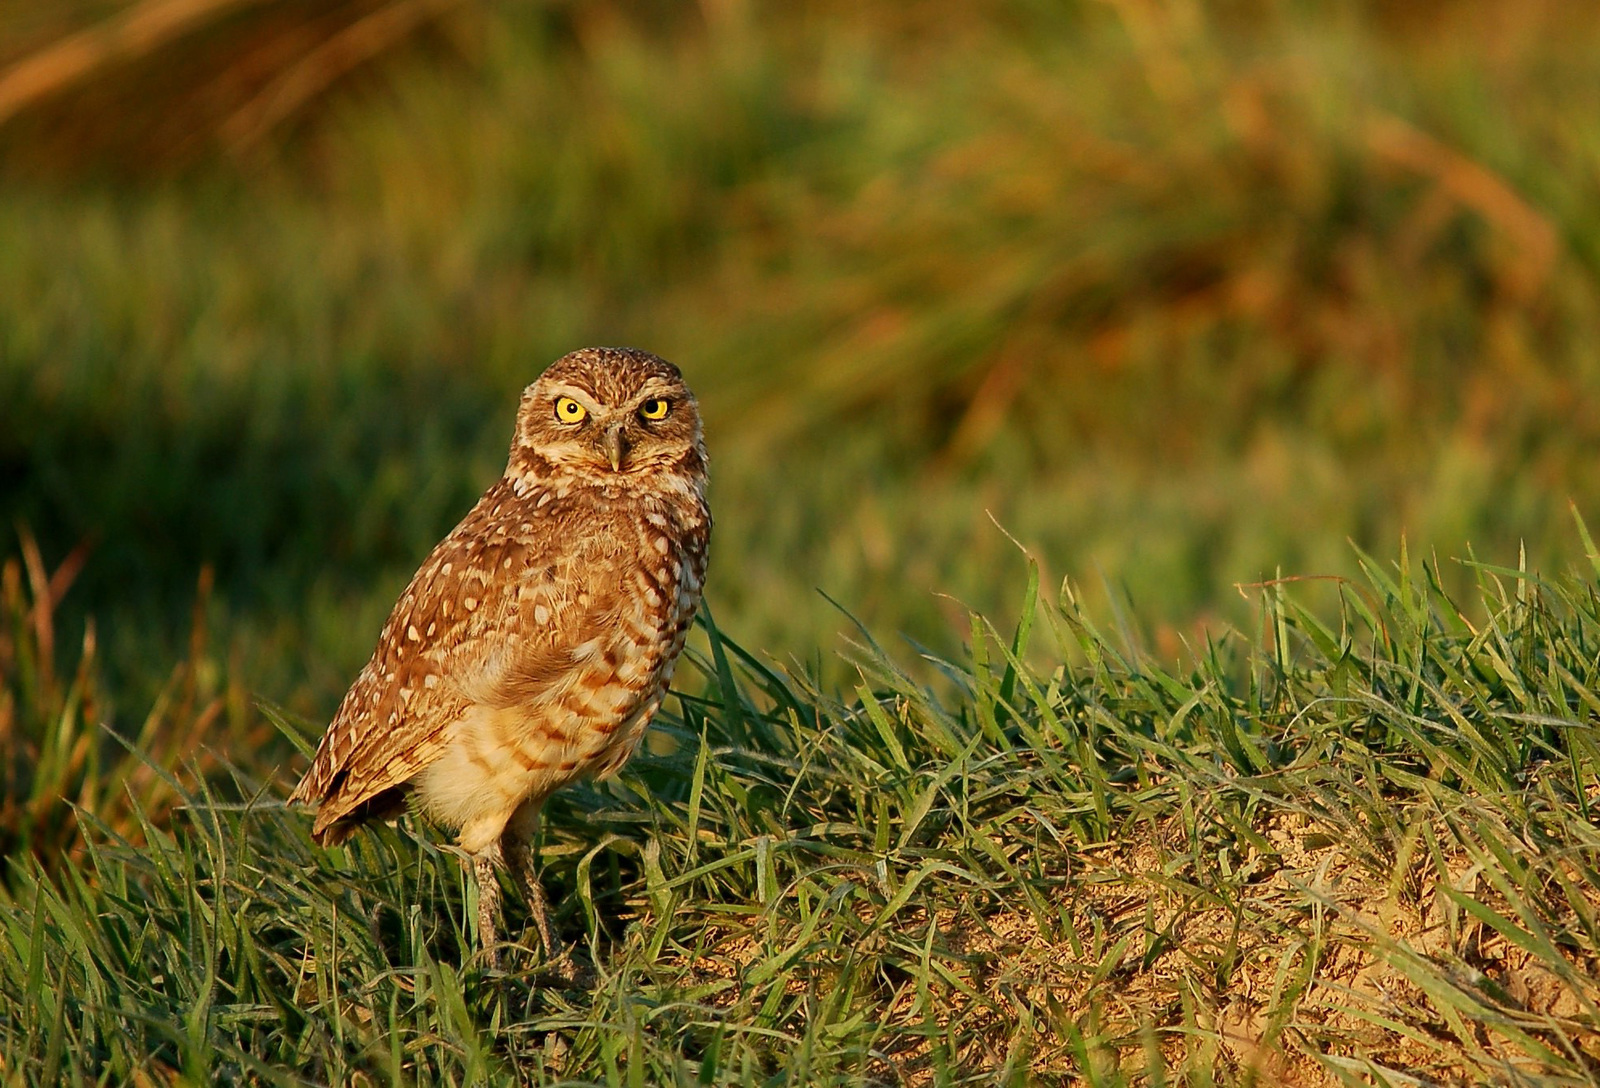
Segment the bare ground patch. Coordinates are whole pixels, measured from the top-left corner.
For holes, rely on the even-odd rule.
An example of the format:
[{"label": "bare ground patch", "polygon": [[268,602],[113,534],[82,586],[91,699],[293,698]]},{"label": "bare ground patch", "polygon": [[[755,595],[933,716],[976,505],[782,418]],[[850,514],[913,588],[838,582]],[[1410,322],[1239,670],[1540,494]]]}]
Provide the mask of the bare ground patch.
[{"label": "bare ground patch", "polygon": [[[1465,828],[1440,817],[1419,821],[1389,857],[1350,848],[1350,831],[1293,813],[1262,819],[1255,843],[1198,844],[1178,819],[1144,827],[1144,835],[1061,853],[1032,897],[967,895],[932,917],[918,905],[879,925],[867,895],[848,898],[853,947],[824,942],[806,951],[786,987],[791,994],[826,994],[841,957],[853,953],[890,960],[917,951],[930,971],[907,965],[905,986],[888,976],[871,1068],[884,1083],[931,1084],[951,1073],[1016,1073],[1043,1083],[1102,1080],[1252,1083],[1264,1085],[1570,1083],[1574,1065],[1600,1078],[1600,966],[1572,939],[1600,909],[1580,851],[1539,843],[1504,826]],[[688,969],[690,978],[714,985],[716,1006],[737,1003],[750,965],[769,962],[774,944],[794,936],[788,924],[765,942],[736,929],[711,942]]]}]

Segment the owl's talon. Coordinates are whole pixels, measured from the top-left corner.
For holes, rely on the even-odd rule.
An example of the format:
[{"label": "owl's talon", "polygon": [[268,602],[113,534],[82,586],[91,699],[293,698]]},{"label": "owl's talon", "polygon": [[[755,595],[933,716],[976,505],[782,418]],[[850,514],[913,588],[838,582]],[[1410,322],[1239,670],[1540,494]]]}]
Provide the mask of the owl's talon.
[{"label": "owl's talon", "polygon": [[562,949],[559,955],[546,960],[534,973],[534,978],[562,984],[571,988],[587,988],[593,985],[594,972],[578,965],[568,950]]}]

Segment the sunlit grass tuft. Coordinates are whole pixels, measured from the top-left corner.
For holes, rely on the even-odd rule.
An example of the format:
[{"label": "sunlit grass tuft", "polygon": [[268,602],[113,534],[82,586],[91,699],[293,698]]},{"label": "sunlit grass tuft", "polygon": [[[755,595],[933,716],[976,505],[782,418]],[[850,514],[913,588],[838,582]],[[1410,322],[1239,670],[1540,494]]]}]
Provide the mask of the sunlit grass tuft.
[{"label": "sunlit grass tuft", "polygon": [[216,767],[215,753],[201,746],[224,736],[231,747],[259,745],[266,737],[263,724],[250,713],[248,696],[214,659],[205,617],[211,579],[207,571],[200,578],[186,655],[161,678],[153,706],[123,736],[109,726],[115,709],[104,696],[104,672],[95,622],[85,624],[76,656],[59,644],[59,608],[87,558],[89,548],[78,548],[50,572],[33,537],[23,530],[19,557],[0,563],[0,803],[0,855],[16,858],[32,855],[48,868],[69,859],[82,861],[84,846],[82,818],[88,817],[133,842],[141,841],[140,819],[164,819],[182,795],[165,775],[186,759],[202,770]]}]

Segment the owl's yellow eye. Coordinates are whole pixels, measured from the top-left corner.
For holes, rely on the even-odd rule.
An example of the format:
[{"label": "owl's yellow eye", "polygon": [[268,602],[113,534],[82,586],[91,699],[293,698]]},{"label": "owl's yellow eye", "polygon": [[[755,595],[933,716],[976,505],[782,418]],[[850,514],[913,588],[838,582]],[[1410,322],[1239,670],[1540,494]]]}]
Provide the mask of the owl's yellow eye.
[{"label": "owl's yellow eye", "polygon": [[558,421],[570,424],[579,423],[587,417],[588,411],[582,404],[569,397],[559,397],[555,402],[555,414]]},{"label": "owl's yellow eye", "polygon": [[670,409],[670,404],[668,400],[659,397],[649,399],[643,402],[639,409],[639,414],[642,419],[650,421],[658,421],[666,417]]}]

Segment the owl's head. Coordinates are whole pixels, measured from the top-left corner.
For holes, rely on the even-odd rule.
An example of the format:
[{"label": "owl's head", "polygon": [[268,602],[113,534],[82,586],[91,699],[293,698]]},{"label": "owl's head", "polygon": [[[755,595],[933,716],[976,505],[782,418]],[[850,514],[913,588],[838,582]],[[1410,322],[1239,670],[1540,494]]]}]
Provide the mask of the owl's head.
[{"label": "owl's head", "polygon": [[635,479],[663,472],[704,473],[705,461],[700,418],[696,402],[676,366],[650,353],[630,348],[585,348],[560,358],[525,390],[520,404],[509,472],[530,472],[538,477],[569,476],[601,480]]}]

